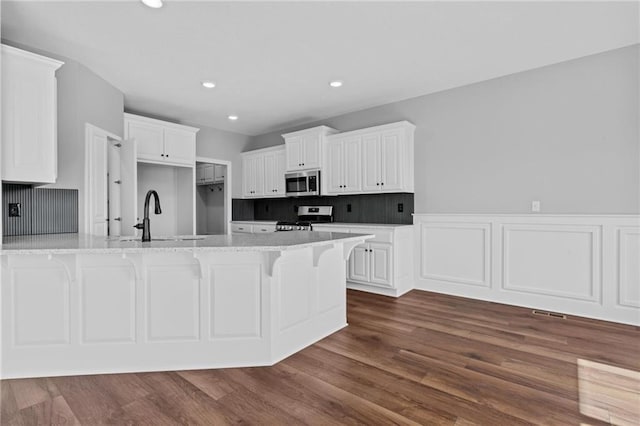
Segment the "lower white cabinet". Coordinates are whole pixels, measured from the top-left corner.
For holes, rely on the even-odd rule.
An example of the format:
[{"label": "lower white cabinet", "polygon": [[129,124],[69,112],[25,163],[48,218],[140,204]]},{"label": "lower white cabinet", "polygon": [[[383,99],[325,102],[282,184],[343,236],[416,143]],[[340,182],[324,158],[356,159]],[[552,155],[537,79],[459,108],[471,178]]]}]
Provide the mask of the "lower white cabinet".
[{"label": "lower white cabinet", "polygon": [[231,231],[233,234],[254,233],[264,233],[275,232],[276,228],[276,222],[250,221],[237,221],[231,223]]},{"label": "lower white cabinet", "polygon": [[344,232],[362,234],[371,234],[375,237],[355,247],[351,253],[347,267],[347,282],[349,288],[392,296],[400,296],[413,288],[413,225],[381,225],[339,224],[333,223],[329,225],[318,224],[314,225],[314,231],[337,232]]}]

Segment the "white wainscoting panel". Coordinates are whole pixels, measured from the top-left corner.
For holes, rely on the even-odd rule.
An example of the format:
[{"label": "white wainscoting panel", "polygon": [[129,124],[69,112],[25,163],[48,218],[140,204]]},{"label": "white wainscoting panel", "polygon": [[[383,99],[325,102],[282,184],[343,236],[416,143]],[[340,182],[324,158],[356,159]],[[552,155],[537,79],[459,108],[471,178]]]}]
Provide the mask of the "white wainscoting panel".
[{"label": "white wainscoting panel", "polygon": [[438,223],[420,223],[421,262],[420,277],[424,279],[432,279],[486,287],[490,286],[490,224],[476,223],[466,224],[442,222]]},{"label": "white wainscoting panel", "polygon": [[536,293],[545,295],[572,298],[600,302],[601,262],[600,227],[588,226],[581,227],[561,225],[512,225],[508,224],[503,226],[503,276],[502,287],[507,290]]},{"label": "white wainscoting panel", "polygon": [[211,289],[210,314],[211,339],[257,337],[261,337],[261,264],[241,264],[239,265],[211,265],[209,272]]},{"label": "white wainscoting panel", "polygon": [[200,279],[196,265],[169,265],[165,266],[149,265],[147,269],[146,291],[147,295],[147,340],[155,341],[198,340],[200,333]]},{"label": "white wainscoting panel", "polygon": [[619,304],[624,306],[640,308],[640,268],[639,264],[640,254],[640,227],[628,227],[618,229],[618,249],[619,255],[618,270]]},{"label": "white wainscoting panel", "polygon": [[415,214],[416,252],[415,287],[419,289],[564,313],[631,324],[640,325],[640,215],[585,215],[507,214],[501,215],[479,214]]},{"label": "white wainscoting panel", "polygon": [[70,296],[69,291],[70,285],[67,274],[60,265],[47,266],[40,264],[29,268],[13,268],[11,280],[12,304],[13,341],[15,346],[65,344],[69,343],[69,302]]},{"label": "white wainscoting panel", "polygon": [[83,343],[99,343],[134,342],[136,325],[136,280],[133,268],[119,265],[109,266],[86,266],[80,268],[81,318],[80,326]]}]

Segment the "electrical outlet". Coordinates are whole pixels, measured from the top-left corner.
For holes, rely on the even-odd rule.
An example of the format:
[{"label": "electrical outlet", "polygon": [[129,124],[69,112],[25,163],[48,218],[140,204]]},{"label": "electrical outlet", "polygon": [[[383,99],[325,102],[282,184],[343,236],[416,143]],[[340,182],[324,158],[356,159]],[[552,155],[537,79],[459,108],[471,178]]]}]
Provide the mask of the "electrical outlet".
[{"label": "electrical outlet", "polygon": [[397,206],[397,211],[399,212],[403,212],[404,210],[404,208],[403,203],[398,203]]},{"label": "electrical outlet", "polygon": [[346,208],[347,210],[347,212],[352,212],[352,206],[351,204],[347,204]]},{"label": "electrical outlet", "polygon": [[21,203],[9,203],[9,217],[21,217]]},{"label": "electrical outlet", "polygon": [[540,212],[541,210],[541,205],[540,201],[536,200],[535,200],[531,202],[531,211],[534,212]]}]

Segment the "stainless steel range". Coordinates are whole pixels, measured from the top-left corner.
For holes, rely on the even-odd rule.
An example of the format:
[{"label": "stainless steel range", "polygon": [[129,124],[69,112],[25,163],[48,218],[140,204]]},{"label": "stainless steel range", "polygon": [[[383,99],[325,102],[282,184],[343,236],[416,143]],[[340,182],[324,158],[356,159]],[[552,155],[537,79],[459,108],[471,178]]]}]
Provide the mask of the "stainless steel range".
[{"label": "stainless steel range", "polygon": [[333,206],[300,206],[298,209],[298,220],[294,222],[290,221],[279,221],[276,225],[276,231],[313,231],[313,223],[329,223],[333,221],[332,210],[333,212]]}]

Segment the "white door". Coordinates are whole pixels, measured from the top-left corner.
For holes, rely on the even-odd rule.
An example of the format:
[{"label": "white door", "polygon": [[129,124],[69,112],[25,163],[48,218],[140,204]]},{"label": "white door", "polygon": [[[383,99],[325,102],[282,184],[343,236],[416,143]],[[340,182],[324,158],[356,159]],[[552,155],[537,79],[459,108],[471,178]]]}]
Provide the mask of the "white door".
[{"label": "white door", "polygon": [[263,196],[265,193],[265,184],[264,180],[265,176],[264,165],[264,156],[258,156],[255,158],[254,175],[254,196]]},{"label": "white door", "polygon": [[401,164],[403,156],[401,150],[402,150],[401,135],[402,130],[398,130],[388,133],[382,134],[380,142],[381,158],[381,191],[402,190],[402,175]]},{"label": "white door", "polygon": [[370,280],[371,282],[379,285],[391,287],[392,269],[392,248],[390,244],[369,243],[369,252],[371,264],[370,269]]},{"label": "white door", "polygon": [[107,134],[99,129],[92,126],[87,126],[86,163],[85,161],[86,175],[87,198],[85,208],[87,213],[85,226],[86,232],[93,235],[106,237],[108,234],[108,184],[107,180],[108,176],[108,167]]},{"label": "white door", "polygon": [[354,138],[348,139],[343,142],[343,191],[348,192],[357,192],[361,191],[362,170],[361,162],[362,160],[361,151],[361,139],[359,136]]},{"label": "white door", "polygon": [[193,165],[195,161],[195,151],[194,136],[192,132],[176,129],[164,129],[164,159],[166,161],[188,165]]},{"label": "white door", "polygon": [[286,170],[291,171],[299,170],[303,169],[302,163],[304,148],[304,139],[301,137],[292,137],[287,139],[285,143],[286,155]]},{"label": "white door", "polygon": [[369,282],[370,274],[370,264],[368,244],[362,244],[357,246],[353,249],[349,258],[349,271],[348,278],[351,280],[365,282]]},{"label": "white door", "polygon": [[107,155],[108,161],[107,165],[108,171],[107,185],[108,189],[108,235],[113,236],[121,236],[121,176],[120,157],[121,155],[120,150],[122,146],[121,142],[117,139],[107,137]]},{"label": "white door", "polygon": [[321,155],[320,151],[321,147],[320,143],[321,137],[318,133],[304,136],[304,146],[302,160],[302,169],[319,168],[320,166],[320,159]]},{"label": "white door", "polygon": [[207,164],[204,168],[204,182],[209,183],[213,183],[215,180],[215,168],[213,164]]},{"label": "white door", "polygon": [[164,152],[163,131],[162,127],[146,123],[134,122],[128,122],[127,127],[127,131],[125,137],[136,140],[138,152],[137,151],[138,158],[156,161],[164,161]]},{"label": "white door", "polygon": [[367,192],[372,191],[380,191],[380,138],[378,134],[371,134],[362,137],[362,190]]},{"label": "white door", "polygon": [[128,139],[121,142],[120,155],[120,203],[121,231],[120,235],[125,235],[127,236],[136,235],[136,231],[133,227],[137,222],[137,190],[138,186],[137,171],[137,141],[134,139]]},{"label": "white door", "polygon": [[274,175],[276,194],[280,196],[284,196],[286,187],[285,184],[286,161],[286,157],[285,150],[281,150],[275,154],[276,162],[276,170]]},{"label": "white door", "polygon": [[253,196],[253,177],[255,174],[255,164],[254,157],[243,157],[242,161],[243,185],[243,194],[245,197],[249,197]]},{"label": "white door", "polygon": [[328,194],[343,193],[344,182],[343,173],[344,168],[343,153],[343,140],[333,140],[326,143],[326,161],[324,171],[326,174],[325,183],[326,181],[326,190],[322,192]]},{"label": "white door", "polygon": [[224,182],[225,176],[225,172],[226,166],[222,165],[216,165],[218,164],[214,165],[214,182]]},{"label": "white door", "polygon": [[268,197],[276,195],[276,182],[275,178],[277,165],[277,161],[275,153],[268,153],[263,156],[264,168],[264,195]]}]

